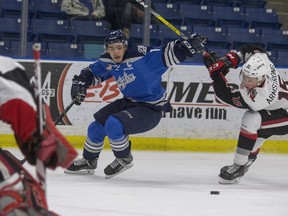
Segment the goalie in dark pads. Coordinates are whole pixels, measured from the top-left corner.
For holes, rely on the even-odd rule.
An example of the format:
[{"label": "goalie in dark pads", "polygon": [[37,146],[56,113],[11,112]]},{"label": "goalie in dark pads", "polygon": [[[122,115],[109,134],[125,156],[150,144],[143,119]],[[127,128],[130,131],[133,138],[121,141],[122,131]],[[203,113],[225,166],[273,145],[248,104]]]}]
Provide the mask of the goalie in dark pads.
[{"label": "goalie in dark pads", "polygon": [[185,60],[187,56],[191,57],[202,50],[206,42],[206,38],[197,34],[192,35],[187,41],[179,40],[173,41],[159,47],[148,47],[143,45],[133,46],[129,49],[127,38],[121,30],[116,30],[108,33],[105,39],[105,44],[106,52],[94,63],[83,69],[79,76],[74,76],[71,92],[72,99],[79,98],[79,104],[84,100],[86,93],[86,89],[91,86],[113,77],[118,85],[119,89],[124,97],[112,102],[94,114],[95,120],[88,126],[88,133],[84,147],[83,158],[75,161],[73,165],[66,169],[64,173],[73,174],[94,174],[97,165],[97,161],[104,145],[104,138],[108,135],[109,142],[116,159],[105,168],[104,172],[107,178],[112,177],[132,167],[133,158],[131,152],[131,143],[129,139],[129,134],[135,134],[145,132],[154,128],[159,122],[162,116],[162,112],[171,112],[171,105],[167,99],[165,90],[161,85],[161,76],[167,71],[168,67],[179,63]]},{"label": "goalie in dark pads", "polygon": [[[242,118],[241,127],[239,136],[233,165],[223,167],[220,171],[219,179],[219,183],[226,184],[238,183],[240,179],[248,170],[251,165],[256,159],[261,147],[268,138],[274,135],[283,135],[288,134],[288,88],[273,64],[269,59],[265,50],[260,47],[248,44],[242,47],[236,52],[230,52],[220,59],[214,51],[204,53],[203,60],[210,73],[210,76],[213,80],[213,85],[216,97],[219,101],[241,109],[247,109]],[[225,76],[231,68],[237,68],[240,63],[244,63],[240,73],[241,82],[239,91],[228,86]]]}]

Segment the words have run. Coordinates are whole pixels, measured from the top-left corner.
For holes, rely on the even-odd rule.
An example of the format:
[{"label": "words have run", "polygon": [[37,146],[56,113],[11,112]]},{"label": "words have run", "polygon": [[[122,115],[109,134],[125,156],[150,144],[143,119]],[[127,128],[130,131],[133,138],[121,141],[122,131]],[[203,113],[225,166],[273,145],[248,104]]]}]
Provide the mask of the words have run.
[{"label": "words have run", "polygon": [[[173,85],[167,88],[167,82],[162,82],[163,87],[166,88],[168,94],[168,98],[173,107],[172,111],[169,113],[163,113],[163,118],[176,118],[199,119],[227,120],[227,111],[226,106],[216,102],[213,88],[211,83],[206,83],[192,82],[188,84],[183,82],[173,82]],[[239,87],[235,84],[231,84],[232,88],[238,89]]]}]

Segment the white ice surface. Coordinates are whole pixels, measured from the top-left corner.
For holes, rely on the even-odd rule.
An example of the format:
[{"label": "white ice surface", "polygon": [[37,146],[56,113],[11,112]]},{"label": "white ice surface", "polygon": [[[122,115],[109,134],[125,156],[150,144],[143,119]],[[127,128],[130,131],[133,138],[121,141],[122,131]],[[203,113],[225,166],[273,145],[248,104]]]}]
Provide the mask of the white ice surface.
[{"label": "white ice surface", "polygon": [[[114,158],[111,151],[106,150],[102,152],[95,175],[89,176],[79,176],[63,174],[63,169],[58,168],[54,171],[47,170],[47,192],[49,208],[62,216],[192,216],[288,216],[288,155],[274,154],[261,154],[246,175],[237,185],[221,185],[217,183],[220,168],[232,163],[234,153],[194,153],[133,151],[134,161],[134,166],[130,169],[111,179],[105,179],[103,170]],[[35,168],[26,164],[25,166],[31,173],[35,173]],[[220,191],[220,195],[210,195],[210,191]],[[19,150],[11,149],[20,158]]]}]

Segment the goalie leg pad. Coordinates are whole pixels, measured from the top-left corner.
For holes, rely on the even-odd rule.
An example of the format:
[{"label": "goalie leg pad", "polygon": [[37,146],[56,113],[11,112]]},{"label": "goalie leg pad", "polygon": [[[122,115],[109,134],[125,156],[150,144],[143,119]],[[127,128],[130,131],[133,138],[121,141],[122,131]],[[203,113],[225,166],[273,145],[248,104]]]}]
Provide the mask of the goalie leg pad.
[{"label": "goalie leg pad", "polygon": [[[0,195],[1,211],[10,212],[20,208],[33,209],[37,212],[48,212],[48,207],[44,192],[39,184],[32,176],[19,162],[14,156],[12,157],[0,148],[0,161],[2,176],[5,176],[0,181]],[[3,174],[3,170],[10,171]],[[5,206],[3,207],[2,203],[5,203]],[[49,215],[55,215],[54,213]],[[3,215],[8,215],[7,213]]]},{"label": "goalie leg pad", "polygon": [[52,120],[49,108],[47,105],[44,105],[44,108],[46,116],[46,124],[44,130],[43,135],[45,138],[43,142],[42,140],[40,151],[39,149],[38,158],[49,168],[54,169],[58,166],[60,166],[64,168],[68,167],[76,157],[78,153],[58,130]]}]

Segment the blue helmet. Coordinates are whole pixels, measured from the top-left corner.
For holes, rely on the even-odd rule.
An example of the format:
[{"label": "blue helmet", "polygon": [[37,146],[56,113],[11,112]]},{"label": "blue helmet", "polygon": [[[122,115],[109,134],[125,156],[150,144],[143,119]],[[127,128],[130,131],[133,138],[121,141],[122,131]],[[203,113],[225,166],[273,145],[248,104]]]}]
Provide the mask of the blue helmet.
[{"label": "blue helmet", "polygon": [[114,30],[109,32],[106,36],[104,42],[106,49],[108,45],[109,44],[118,43],[122,43],[127,46],[128,44],[128,40],[123,31],[119,29],[118,30]]}]

